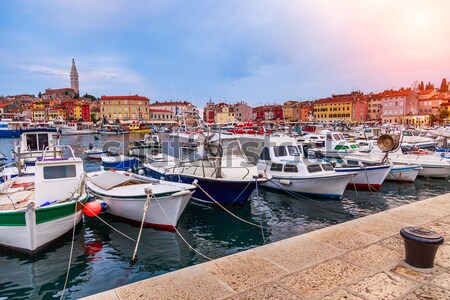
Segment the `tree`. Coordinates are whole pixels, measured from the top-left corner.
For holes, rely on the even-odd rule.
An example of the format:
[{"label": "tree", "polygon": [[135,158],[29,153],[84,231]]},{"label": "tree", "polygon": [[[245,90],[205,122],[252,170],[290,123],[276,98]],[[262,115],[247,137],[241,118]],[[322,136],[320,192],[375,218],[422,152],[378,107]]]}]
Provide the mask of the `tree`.
[{"label": "tree", "polygon": [[422,80],[419,84],[418,89],[422,91],[424,90],[424,83]]},{"label": "tree", "polygon": [[430,126],[434,125],[435,122],[437,117],[435,116],[437,115],[431,114],[429,116],[430,125],[432,125]]},{"label": "tree", "polygon": [[91,113],[90,116],[90,118],[91,122],[96,123],[97,121],[95,117],[95,113]]},{"label": "tree", "polygon": [[449,114],[450,113],[446,110],[444,109],[440,111],[439,116],[441,119],[445,119],[448,118]]},{"label": "tree", "polygon": [[440,92],[448,92],[448,86],[446,78],[443,78],[442,83],[441,81]]},{"label": "tree", "polygon": [[98,99],[96,97],[87,93],[82,97],[84,98],[88,98],[92,100],[90,101],[95,101]]},{"label": "tree", "polygon": [[41,92],[39,92],[38,97],[39,98],[41,98],[42,95]]},{"label": "tree", "polygon": [[102,124],[107,124],[108,122],[106,118],[106,116],[103,116]]},{"label": "tree", "polygon": [[434,85],[432,84],[430,83],[432,82],[428,82],[425,88],[425,90],[432,89],[434,89]]},{"label": "tree", "polygon": [[118,117],[115,121],[116,124],[120,124],[120,121]]}]

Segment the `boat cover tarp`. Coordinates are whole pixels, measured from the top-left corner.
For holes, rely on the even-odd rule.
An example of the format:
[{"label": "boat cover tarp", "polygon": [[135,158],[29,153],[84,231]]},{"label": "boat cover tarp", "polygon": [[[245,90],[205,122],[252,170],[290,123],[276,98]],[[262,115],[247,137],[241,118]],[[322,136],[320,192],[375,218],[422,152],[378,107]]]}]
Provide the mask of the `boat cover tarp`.
[{"label": "boat cover tarp", "polygon": [[105,190],[108,190],[113,188],[117,186],[121,186],[129,184],[133,184],[140,183],[141,181],[129,176],[114,172],[105,172],[97,176],[91,177],[90,180],[92,183]]}]

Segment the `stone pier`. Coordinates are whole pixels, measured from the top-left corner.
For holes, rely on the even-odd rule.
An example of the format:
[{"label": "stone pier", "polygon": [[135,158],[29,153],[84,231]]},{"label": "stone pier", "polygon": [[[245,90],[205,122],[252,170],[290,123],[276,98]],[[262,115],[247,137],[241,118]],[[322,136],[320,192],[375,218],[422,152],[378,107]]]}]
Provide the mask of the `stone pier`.
[{"label": "stone pier", "polygon": [[[148,279],[84,298],[86,300],[97,299],[127,300],[136,299],[243,299],[324,299],[328,300],[341,299],[369,300],[388,299],[450,299],[450,194],[446,194],[318,230],[197,265]],[[404,262],[404,245],[399,233],[400,229],[407,226],[419,226],[428,228],[442,235],[445,239],[437,254],[434,268],[428,269],[413,268]]]}]

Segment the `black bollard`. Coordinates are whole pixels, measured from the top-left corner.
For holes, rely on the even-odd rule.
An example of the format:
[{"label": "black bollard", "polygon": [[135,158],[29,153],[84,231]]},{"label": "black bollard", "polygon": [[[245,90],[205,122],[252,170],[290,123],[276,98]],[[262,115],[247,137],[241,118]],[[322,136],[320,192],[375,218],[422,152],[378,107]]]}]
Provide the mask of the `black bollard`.
[{"label": "black bollard", "polygon": [[437,233],[429,230],[425,228],[417,227],[406,227],[400,230],[400,234],[404,240],[405,248],[405,261],[410,265],[417,268],[432,268],[434,264],[435,255],[440,245],[442,245],[444,241],[443,237]]}]

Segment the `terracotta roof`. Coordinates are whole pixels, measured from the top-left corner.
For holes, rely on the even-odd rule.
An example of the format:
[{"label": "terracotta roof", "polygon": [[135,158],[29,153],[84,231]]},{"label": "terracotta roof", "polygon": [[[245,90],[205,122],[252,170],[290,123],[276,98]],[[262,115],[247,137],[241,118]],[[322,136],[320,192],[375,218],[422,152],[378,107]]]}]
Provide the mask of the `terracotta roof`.
[{"label": "terracotta roof", "polygon": [[147,97],[143,96],[134,95],[132,96],[103,96],[98,100],[142,100],[149,101],[149,99]]},{"label": "terracotta roof", "polygon": [[2,102],[4,103],[0,103],[0,108],[3,108],[9,105],[11,103],[7,102]]},{"label": "terracotta roof", "polygon": [[190,102],[186,101],[165,101],[161,102],[157,101],[149,105],[152,106],[162,106],[179,105],[193,105]]},{"label": "terracotta roof", "polygon": [[351,102],[355,99],[352,97],[347,97],[343,98],[327,98],[319,99],[314,102],[314,104],[319,104],[336,103]]}]

